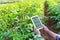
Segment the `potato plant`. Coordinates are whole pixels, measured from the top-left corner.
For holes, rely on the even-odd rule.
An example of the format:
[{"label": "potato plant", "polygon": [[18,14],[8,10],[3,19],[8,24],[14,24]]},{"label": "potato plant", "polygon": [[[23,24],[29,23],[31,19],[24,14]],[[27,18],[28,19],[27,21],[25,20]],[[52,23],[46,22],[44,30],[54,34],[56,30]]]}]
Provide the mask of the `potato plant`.
[{"label": "potato plant", "polygon": [[43,3],[44,5],[44,0],[32,0],[28,1],[16,2],[15,3],[9,4],[0,4],[0,40],[33,40],[35,35],[34,36],[33,27],[30,17],[31,17],[35,15],[39,15],[40,17],[41,18],[42,18],[44,14],[43,15],[44,11],[43,13],[44,9],[42,8],[44,7]]},{"label": "potato plant", "polygon": [[[59,29],[60,27],[60,1],[58,0],[54,1],[56,0],[47,0],[48,9],[47,12],[48,12],[50,16],[49,17],[54,20],[57,24],[54,28],[55,29]],[[53,5],[52,6],[52,4],[53,4]]]}]

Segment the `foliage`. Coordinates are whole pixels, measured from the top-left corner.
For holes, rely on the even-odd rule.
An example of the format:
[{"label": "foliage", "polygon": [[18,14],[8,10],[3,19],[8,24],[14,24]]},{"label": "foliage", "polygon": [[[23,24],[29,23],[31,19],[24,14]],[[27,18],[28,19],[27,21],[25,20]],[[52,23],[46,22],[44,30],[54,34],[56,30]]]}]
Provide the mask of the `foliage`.
[{"label": "foliage", "polygon": [[0,4],[0,40],[8,40],[6,39],[11,40],[28,40],[32,39],[33,40],[34,38],[33,26],[31,22],[30,17],[34,16],[35,15],[39,15],[41,19],[43,16],[44,11],[43,13],[44,10],[43,9],[44,5],[43,7],[44,1],[42,0],[31,0],[29,1],[17,2],[10,4]]},{"label": "foliage", "polygon": [[52,18],[56,23],[57,21],[57,27],[56,25],[55,29],[59,29],[60,27],[60,1],[58,0],[47,0],[48,8],[47,12],[50,14],[50,18]]}]

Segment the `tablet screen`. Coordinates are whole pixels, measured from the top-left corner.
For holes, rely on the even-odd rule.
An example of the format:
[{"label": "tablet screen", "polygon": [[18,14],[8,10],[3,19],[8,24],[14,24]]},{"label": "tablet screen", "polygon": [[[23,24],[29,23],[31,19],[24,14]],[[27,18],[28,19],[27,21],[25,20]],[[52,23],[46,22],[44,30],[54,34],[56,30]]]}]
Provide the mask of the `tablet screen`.
[{"label": "tablet screen", "polygon": [[41,20],[38,20],[40,19],[36,16],[37,17],[32,17],[32,21],[33,23],[37,28],[41,28],[42,26]]}]

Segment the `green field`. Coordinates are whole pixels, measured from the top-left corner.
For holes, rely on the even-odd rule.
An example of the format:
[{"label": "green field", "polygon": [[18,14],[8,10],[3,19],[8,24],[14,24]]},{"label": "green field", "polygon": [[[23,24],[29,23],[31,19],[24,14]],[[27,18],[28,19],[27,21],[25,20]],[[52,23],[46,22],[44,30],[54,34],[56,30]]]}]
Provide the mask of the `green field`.
[{"label": "green field", "polygon": [[[27,0],[29,1],[26,0],[24,1],[16,2],[12,3],[2,4],[0,4],[0,40],[8,40],[6,39],[11,40],[34,40],[35,38],[35,34],[33,30],[33,25],[31,21],[31,17],[37,15],[39,16],[42,21],[42,18],[45,17],[44,14],[44,0]],[[54,27],[54,30],[56,30],[60,28],[59,25],[60,27],[60,1],[55,0],[57,1],[53,0],[47,0],[47,3],[48,7],[47,12],[51,15],[48,16],[46,21],[42,23],[44,23],[46,26],[47,22],[47,21],[49,17],[53,19],[57,24],[58,25]],[[60,33],[59,31],[58,33]]]}]

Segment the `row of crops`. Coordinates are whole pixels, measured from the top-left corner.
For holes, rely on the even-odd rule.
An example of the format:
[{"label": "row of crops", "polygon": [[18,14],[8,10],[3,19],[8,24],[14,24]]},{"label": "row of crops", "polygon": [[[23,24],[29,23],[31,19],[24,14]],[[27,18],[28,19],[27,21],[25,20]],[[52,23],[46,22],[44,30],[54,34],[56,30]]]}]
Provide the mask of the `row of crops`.
[{"label": "row of crops", "polygon": [[0,40],[8,40],[6,39],[11,40],[27,40],[32,39],[33,40],[34,36],[35,36],[33,30],[33,26],[30,19],[31,16],[38,15],[42,17],[43,15],[43,5],[44,1],[40,0],[31,0],[29,1],[17,2],[10,4],[0,4]]},{"label": "row of crops", "polygon": [[[27,1],[20,1],[20,2],[11,3],[11,4],[0,4],[0,40],[35,40],[36,37],[35,37],[35,33],[33,32],[33,26],[30,18],[35,15],[39,15],[40,19],[42,19],[44,17],[44,0],[27,0]],[[56,0],[56,1],[55,0],[47,0],[47,4],[48,4],[48,10],[47,9],[48,13],[50,13],[50,17],[55,20],[54,21],[56,21],[57,22],[58,27],[57,28],[59,28],[59,26],[60,25],[59,22],[60,22],[60,12],[59,11],[60,11],[60,5],[59,6],[60,2]],[[46,21],[45,23],[47,23]],[[59,24],[59,25],[58,25]]]},{"label": "row of crops", "polygon": [[53,28],[56,30],[60,28],[60,1],[58,0],[50,0],[48,1],[47,2],[48,7],[47,11],[51,19],[52,19],[57,23],[55,27]]}]

